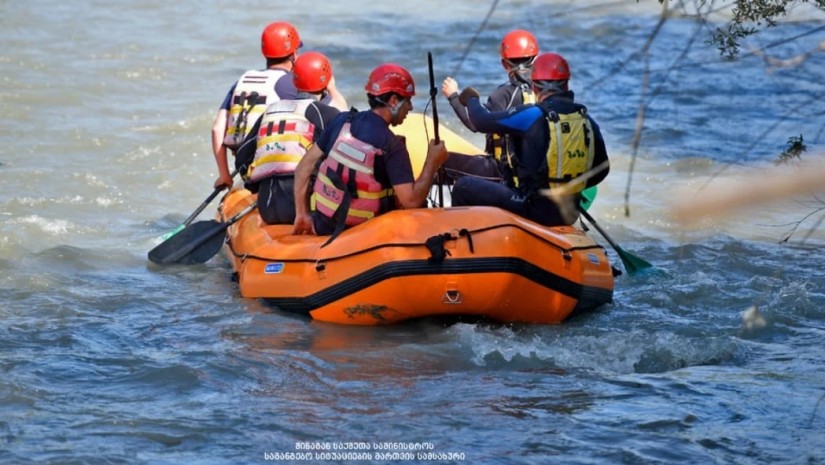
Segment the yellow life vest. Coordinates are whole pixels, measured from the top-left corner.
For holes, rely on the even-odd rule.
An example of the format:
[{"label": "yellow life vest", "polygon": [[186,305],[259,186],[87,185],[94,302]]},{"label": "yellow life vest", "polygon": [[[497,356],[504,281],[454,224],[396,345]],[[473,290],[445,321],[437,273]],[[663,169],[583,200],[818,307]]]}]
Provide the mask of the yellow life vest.
[{"label": "yellow life vest", "polygon": [[246,173],[249,181],[256,182],[273,175],[292,174],[313,141],[315,126],[305,118],[305,114],[308,106],[315,101],[309,98],[299,100],[280,100],[269,105],[261,119],[260,128],[257,135],[256,149],[254,158]]},{"label": "yellow life vest", "polygon": [[522,90],[523,104],[535,104],[536,102],[536,98],[535,94],[531,89],[524,87]]},{"label": "yellow life vest", "polygon": [[[547,116],[550,134],[550,142],[546,157],[550,187],[559,187],[572,179],[580,176],[592,168],[595,150],[594,134],[591,122],[587,117],[586,108],[582,107],[579,111],[567,114],[559,114],[551,111]],[[587,186],[584,182],[577,182],[571,186],[573,194],[579,192]]]},{"label": "yellow life vest", "polygon": [[274,88],[277,80],[288,72],[281,69],[268,69],[261,71],[248,71],[241,76],[237,83],[231,98],[224,144],[229,148],[235,150],[239,147],[246,136],[251,130],[256,120],[265,112],[267,105],[280,99]]}]

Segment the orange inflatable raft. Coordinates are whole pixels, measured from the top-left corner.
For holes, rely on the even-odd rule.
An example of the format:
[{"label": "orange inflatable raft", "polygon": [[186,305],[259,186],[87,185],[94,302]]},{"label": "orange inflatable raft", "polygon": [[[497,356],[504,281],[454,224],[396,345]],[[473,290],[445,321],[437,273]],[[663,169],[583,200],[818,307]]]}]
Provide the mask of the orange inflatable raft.
[{"label": "orange inflatable raft", "polygon": [[[393,211],[346,230],[325,246],[328,236],[291,236],[292,225],[266,225],[254,210],[228,228],[224,251],[237,275],[242,297],[262,299],[280,310],[308,315],[317,320],[343,324],[366,325],[392,324],[416,318],[443,316],[471,316],[503,322],[557,324],[576,312],[589,310],[612,301],[614,280],[611,266],[603,248],[582,231],[572,227],[547,228],[503,210],[491,207],[451,207]],[[255,201],[255,196],[245,189],[234,189],[224,198],[217,217],[224,222]],[[408,146],[414,157],[426,153],[426,139],[412,144],[407,127]],[[450,140],[461,137],[443,128],[441,134],[452,151]],[[460,139],[453,141],[453,148],[462,143]]]}]

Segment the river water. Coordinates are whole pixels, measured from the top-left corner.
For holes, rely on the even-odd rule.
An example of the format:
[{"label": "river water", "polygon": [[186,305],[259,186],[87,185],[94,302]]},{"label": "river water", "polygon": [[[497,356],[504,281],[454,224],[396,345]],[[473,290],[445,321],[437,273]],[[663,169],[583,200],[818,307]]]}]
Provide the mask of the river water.
[{"label": "river water", "polygon": [[[661,29],[647,59],[639,53],[657,22],[657,2],[510,1],[497,3],[495,15],[477,35],[491,3],[455,0],[448,7],[440,2],[275,2],[117,1],[57,2],[2,2],[0,198],[0,463],[99,464],[379,463],[576,464],[812,464],[825,462],[825,277],[821,201],[809,194],[685,227],[667,215],[681,187],[698,188],[770,169],[789,137],[804,135],[808,159],[823,153],[822,101],[825,54],[813,52],[795,68],[769,68],[763,58],[747,52],[738,63],[726,63],[703,41],[708,30],[687,17],[673,17]],[[410,67],[418,83],[417,111],[425,108],[428,51],[434,52],[437,80],[449,74],[487,94],[503,78],[497,55],[498,40],[508,30],[523,26],[535,32],[543,50],[556,50],[569,58],[574,76],[571,84],[605,132],[613,168],[591,212],[622,248],[655,264],[654,271],[617,278],[614,303],[556,326],[415,323],[387,328],[350,328],[312,322],[241,298],[222,255],[201,266],[160,268],[148,265],[146,255],[161,235],[181,222],[211,191],[216,171],[208,142],[212,118],[228,87],[244,70],[262,66],[258,38],[264,24],[280,18],[296,23],[306,46],[331,56],[339,87],[353,106],[364,108],[363,83],[372,66],[391,60]],[[813,51],[824,38],[822,14],[800,14],[749,43],[785,60]],[[632,145],[638,107],[647,98],[645,129],[637,151]],[[477,142],[480,137],[463,131],[440,98],[441,120]],[[650,71],[650,90],[642,90],[645,63]],[[802,220],[786,243],[779,241]],[[216,202],[200,219],[212,216]]]}]

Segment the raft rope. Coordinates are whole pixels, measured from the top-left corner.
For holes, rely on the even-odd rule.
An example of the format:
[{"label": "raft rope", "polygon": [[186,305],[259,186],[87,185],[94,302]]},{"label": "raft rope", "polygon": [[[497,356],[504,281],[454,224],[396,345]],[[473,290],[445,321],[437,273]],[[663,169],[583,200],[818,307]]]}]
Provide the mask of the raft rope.
[{"label": "raft rope", "polygon": [[[508,223],[504,223],[471,230],[464,228],[458,231],[458,237],[446,232],[452,239],[456,240],[463,236],[467,236],[471,253],[475,253],[471,236],[503,228],[514,228],[550,246],[563,253],[567,253],[578,250],[605,249],[597,243],[583,246],[577,245],[569,247],[562,246],[536,233],[531,229]],[[324,264],[368,253],[385,248],[416,248],[426,244],[420,242],[401,242],[397,243],[384,243],[342,254],[328,257],[323,260]],[[287,263],[299,263],[312,262],[317,264],[319,260],[312,258],[285,258],[271,255],[241,254],[235,250],[232,241],[228,240],[227,244],[233,256],[240,258],[267,261],[277,261]]]}]

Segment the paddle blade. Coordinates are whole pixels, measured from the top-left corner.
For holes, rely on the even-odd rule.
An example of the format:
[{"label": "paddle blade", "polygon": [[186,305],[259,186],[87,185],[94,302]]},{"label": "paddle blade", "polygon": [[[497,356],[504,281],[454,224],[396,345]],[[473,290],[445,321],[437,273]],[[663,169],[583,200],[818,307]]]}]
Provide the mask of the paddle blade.
[{"label": "paddle blade", "polygon": [[590,214],[585,210],[581,210],[581,214],[605,239],[614,249],[621,259],[626,270],[629,274],[633,274],[639,271],[653,267],[653,265],[643,259],[628,252],[623,249],[607,234]]},{"label": "paddle blade", "polygon": [[226,238],[222,230],[222,233],[211,236],[208,240],[202,243],[180,259],[176,261],[176,263],[185,264],[200,264],[205,263],[219,252],[224,243]]},{"label": "paddle blade", "polygon": [[167,240],[181,231],[186,227],[186,224],[182,224],[160,237],[161,242],[162,241],[166,241]]},{"label": "paddle blade", "polygon": [[626,270],[630,275],[645,269],[652,268],[653,265],[643,259],[628,252],[617,245],[616,244],[615,249],[621,259]]},{"label": "paddle blade", "polygon": [[581,193],[580,206],[581,209],[586,211],[591,207],[596,198],[598,189],[596,185],[583,190]]},{"label": "paddle blade", "polygon": [[225,238],[224,233],[229,224],[211,220],[197,222],[186,227],[181,231],[157,246],[148,253],[149,260],[157,264],[188,264],[205,263],[220,250]]}]

